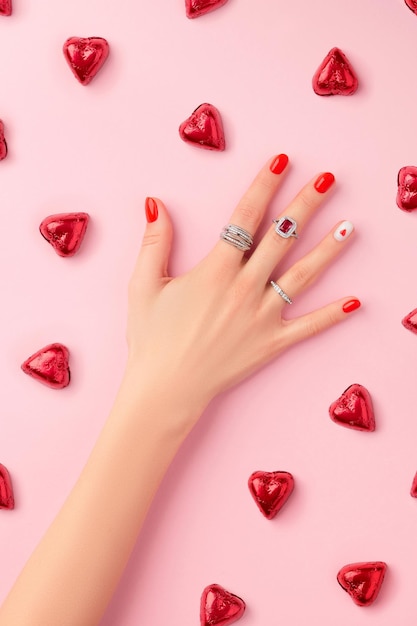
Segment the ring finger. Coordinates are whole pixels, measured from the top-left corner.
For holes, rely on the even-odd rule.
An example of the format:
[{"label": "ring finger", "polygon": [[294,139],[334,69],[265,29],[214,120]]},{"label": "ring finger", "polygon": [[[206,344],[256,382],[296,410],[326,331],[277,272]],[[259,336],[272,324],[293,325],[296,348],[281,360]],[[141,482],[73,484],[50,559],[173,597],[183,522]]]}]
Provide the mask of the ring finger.
[{"label": "ring finger", "polygon": [[312,284],[315,280],[338,254],[342,251],[354,228],[352,223],[348,221],[338,222],[336,227],[312,250],[295,264],[279,278],[278,282],[273,283],[277,286],[273,288],[268,284],[266,295],[267,299],[267,306],[271,305],[276,306],[277,302],[282,306],[289,303],[287,298],[291,300]]}]

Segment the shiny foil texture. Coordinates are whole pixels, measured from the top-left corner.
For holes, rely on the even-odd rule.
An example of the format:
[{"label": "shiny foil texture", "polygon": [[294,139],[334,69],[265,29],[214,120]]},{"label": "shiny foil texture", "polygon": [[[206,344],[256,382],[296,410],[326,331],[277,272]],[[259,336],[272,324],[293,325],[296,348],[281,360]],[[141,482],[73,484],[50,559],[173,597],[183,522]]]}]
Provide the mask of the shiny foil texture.
[{"label": "shiny foil texture", "polygon": [[315,93],[321,96],[340,95],[351,95],[356,92],[358,85],[358,80],[352,67],[345,54],[339,48],[332,48],[317,70],[313,78],[312,82]]},{"label": "shiny foil texture", "polygon": [[84,86],[88,85],[100,70],[108,57],[109,53],[109,43],[104,39],[99,37],[85,38],[71,37],[65,43],[63,47],[63,52],[68,64],[77,80]]},{"label": "shiny foil texture", "polygon": [[411,212],[417,208],[417,167],[413,166],[405,166],[399,170],[397,180],[398,187],[396,201],[399,208],[407,212]]},{"label": "shiny foil texture", "polygon": [[402,323],[405,328],[416,334],[417,334],[417,309],[414,309],[402,319]]},{"label": "shiny foil texture", "polygon": [[415,13],[417,16],[417,0],[405,0],[405,3],[409,9]]},{"label": "shiny foil texture", "polygon": [[262,514],[268,519],[273,519],[287,501],[294,489],[294,478],[290,473],[277,471],[273,472],[255,471],[250,477],[248,481],[249,490],[257,505]]},{"label": "shiny foil texture", "polygon": [[369,606],[376,600],[383,582],[387,568],[386,563],[377,561],[371,562],[356,563],[344,566],[337,575],[337,579],[342,588],[347,592],[355,603],[359,606]]},{"label": "shiny foil texture", "polygon": [[70,381],[69,358],[69,351],[65,346],[59,343],[50,344],[39,350],[28,358],[21,366],[24,372],[38,381],[54,389],[61,389],[67,386]]},{"label": "shiny foil texture", "polygon": [[0,464],[0,509],[13,509],[15,504],[13,490],[11,480],[9,473],[7,469],[4,465]]},{"label": "shiny foil texture", "polygon": [[185,0],[186,14],[188,18],[195,18],[201,16],[218,8],[226,4],[228,0]]},{"label": "shiny foil texture", "polygon": [[413,479],[413,480],[410,491],[410,495],[415,498],[417,498],[417,473],[416,473]]},{"label": "shiny foil texture", "polygon": [[375,420],[371,396],[366,388],[359,384],[351,384],[336,401],[332,403],[329,409],[329,413],[332,420],[340,425],[353,429],[370,432],[375,430]]},{"label": "shiny foil texture", "polygon": [[7,155],[8,150],[7,149],[7,144],[4,135],[4,125],[2,121],[0,119],[0,161],[4,159]]},{"label": "shiny foil texture", "polygon": [[0,15],[6,16],[10,16],[12,13],[12,0],[0,0]]},{"label": "shiny foil texture", "polygon": [[78,213],[70,213],[56,214],[46,217],[41,223],[39,228],[42,235],[51,245],[59,256],[66,257],[72,256],[77,253],[83,240],[89,221],[89,214],[80,212]]},{"label": "shiny foil texture", "polygon": [[246,606],[243,600],[237,596],[229,592],[218,584],[212,584],[205,588],[201,596],[200,613],[200,626],[226,626],[238,620],[244,614]]},{"label": "shiny foil texture", "polygon": [[205,103],[197,107],[190,117],[181,124],[179,130],[180,135],[183,140],[198,147],[210,150],[221,151],[225,150],[225,140],[222,121],[219,111],[211,104]]}]

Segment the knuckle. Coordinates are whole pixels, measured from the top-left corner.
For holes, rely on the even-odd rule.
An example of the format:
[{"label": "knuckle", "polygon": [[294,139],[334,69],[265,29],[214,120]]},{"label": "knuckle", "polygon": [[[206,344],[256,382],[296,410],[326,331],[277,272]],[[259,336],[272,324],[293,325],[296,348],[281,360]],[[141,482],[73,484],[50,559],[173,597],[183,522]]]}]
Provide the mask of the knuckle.
[{"label": "knuckle", "polygon": [[252,227],[256,227],[261,217],[261,212],[258,206],[254,203],[249,200],[244,200],[239,204],[237,213],[239,217],[243,219],[246,226]]},{"label": "knuckle", "polygon": [[312,196],[306,191],[302,191],[299,195],[297,199],[297,202],[302,210],[305,211],[309,212],[316,208],[316,203]]},{"label": "knuckle", "polygon": [[145,233],[143,237],[142,243],[142,247],[145,247],[157,245],[160,242],[160,238],[161,240],[160,234],[150,233]]},{"label": "knuckle", "polygon": [[291,273],[291,281],[298,285],[305,286],[311,280],[312,274],[310,267],[304,262],[302,263],[298,263],[292,268]]}]

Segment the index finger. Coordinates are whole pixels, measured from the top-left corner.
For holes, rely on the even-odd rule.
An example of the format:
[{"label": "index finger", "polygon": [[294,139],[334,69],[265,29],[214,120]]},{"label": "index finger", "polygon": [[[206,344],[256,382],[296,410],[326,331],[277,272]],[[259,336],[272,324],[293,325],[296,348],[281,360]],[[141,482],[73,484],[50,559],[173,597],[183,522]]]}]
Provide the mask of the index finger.
[{"label": "index finger", "polygon": [[[288,156],[284,154],[280,154],[270,159],[259,172],[231,215],[229,223],[231,227],[231,239],[233,240],[236,228],[245,230],[250,239],[254,236],[270,203],[282,181],[288,165]],[[238,245],[234,245],[230,240],[221,239],[217,244],[216,248],[216,255],[225,260],[231,260],[236,259],[236,265],[241,262],[244,252]]]}]

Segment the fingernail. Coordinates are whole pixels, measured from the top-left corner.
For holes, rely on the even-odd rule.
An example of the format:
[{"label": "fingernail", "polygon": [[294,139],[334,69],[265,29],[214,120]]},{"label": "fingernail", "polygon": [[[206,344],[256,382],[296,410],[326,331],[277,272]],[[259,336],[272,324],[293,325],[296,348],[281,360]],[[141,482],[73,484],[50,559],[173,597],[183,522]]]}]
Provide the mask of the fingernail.
[{"label": "fingernail", "polygon": [[148,223],[151,223],[156,221],[158,217],[158,209],[157,204],[153,198],[151,197],[147,197],[145,201],[145,206],[146,218]]},{"label": "fingernail", "polygon": [[289,159],[287,155],[285,154],[279,154],[274,160],[270,166],[270,169],[272,173],[276,174],[280,174],[284,171],[287,166]]},{"label": "fingernail", "polygon": [[361,302],[357,299],[352,299],[346,302],[345,302],[342,308],[345,313],[349,313],[357,309],[361,306]]},{"label": "fingernail", "polygon": [[352,223],[349,221],[343,221],[336,229],[333,234],[334,238],[338,241],[342,241],[346,240],[353,231],[354,227]]},{"label": "fingernail", "polygon": [[331,187],[335,180],[334,174],[328,172],[320,175],[317,179],[314,184],[314,188],[320,193],[325,193]]}]

